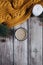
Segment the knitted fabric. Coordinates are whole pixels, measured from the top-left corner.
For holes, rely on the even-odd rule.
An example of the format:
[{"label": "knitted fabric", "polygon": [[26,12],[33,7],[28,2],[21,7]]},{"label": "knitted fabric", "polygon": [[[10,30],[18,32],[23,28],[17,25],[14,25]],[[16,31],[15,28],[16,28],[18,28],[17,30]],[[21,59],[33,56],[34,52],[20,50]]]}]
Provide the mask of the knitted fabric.
[{"label": "knitted fabric", "polygon": [[12,27],[22,23],[29,18],[30,18],[32,11],[33,6],[38,3],[42,5],[43,7],[43,1],[41,0],[0,0],[0,24],[4,22],[5,23],[6,23],[8,27]]}]

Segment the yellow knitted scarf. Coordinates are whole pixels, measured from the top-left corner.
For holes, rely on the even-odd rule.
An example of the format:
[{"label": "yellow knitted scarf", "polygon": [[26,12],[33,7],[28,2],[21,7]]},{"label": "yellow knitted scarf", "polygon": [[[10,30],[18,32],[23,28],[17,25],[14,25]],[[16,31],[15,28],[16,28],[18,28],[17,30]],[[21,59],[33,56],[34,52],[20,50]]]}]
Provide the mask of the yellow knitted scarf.
[{"label": "yellow knitted scarf", "polygon": [[43,1],[41,0],[0,0],[0,24],[4,22],[4,23],[8,24],[6,25],[10,27],[15,26],[22,23],[26,20],[31,16],[33,6],[38,3],[42,5],[43,7]]}]

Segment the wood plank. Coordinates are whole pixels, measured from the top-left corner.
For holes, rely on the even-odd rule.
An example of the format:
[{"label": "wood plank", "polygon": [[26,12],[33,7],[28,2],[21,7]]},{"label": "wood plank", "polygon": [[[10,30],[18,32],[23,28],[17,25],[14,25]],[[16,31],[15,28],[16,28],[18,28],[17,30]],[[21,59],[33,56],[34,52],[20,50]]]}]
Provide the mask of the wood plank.
[{"label": "wood plank", "polygon": [[[12,38],[8,39],[10,38],[6,38],[0,37],[0,61],[0,65],[12,65],[13,63],[13,47],[12,42]],[[1,41],[3,39],[7,40],[4,42]]]},{"label": "wood plank", "polygon": [[37,18],[31,18],[31,65],[42,65],[42,26],[38,25],[40,24],[40,20],[36,17]]},{"label": "wood plank", "polygon": [[[27,39],[23,41],[18,41],[18,40],[14,38],[14,65],[27,65]],[[16,29],[20,27],[24,27],[23,28],[27,29],[27,22],[25,22],[25,23],[18,26],[13,29]]]}]

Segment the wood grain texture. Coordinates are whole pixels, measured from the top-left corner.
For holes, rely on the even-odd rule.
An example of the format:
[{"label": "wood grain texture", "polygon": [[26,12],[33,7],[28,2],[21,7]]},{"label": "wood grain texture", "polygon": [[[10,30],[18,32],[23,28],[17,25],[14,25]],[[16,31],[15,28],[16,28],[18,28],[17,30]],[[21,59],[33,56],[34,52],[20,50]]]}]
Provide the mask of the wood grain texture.
[{"label": "wood grain texture", "polygon": [[[18,41],[15,37],[15,36],[10,37],[12,38],[5,38],[6,40],[6,42],[2,42],[0,41],[0,65],[43,65],[42,62],[43,58],[42,53],[43,50],[41,49],[43,49],[42,44],[42,27],[43,26],[39,25],[43,23],[40,23],[40,19],[36,17],[35,18],[31,18],[24,23],[15,27],[13,27],[13,31],[21,27],[25,28],[27,31],[27,39],[23,41]],[[0,40],[2,39],[0,36]]]},{"label": "wood grain texture", "polygon": [[[27,65],[27,39],[23,41],[18,41],[18,40],[14,38],[14,61],[15,65]],[[26,29],[27,31],[27,22],[25,22],[25,23],[20,25],[20,26],[15,27],[14,29],[16,29],[20,27],[22,27]]]},{"label": "wood grain texture", "polygon": [[6,41],[7,42],[1,42],[1,41],[3,38],[0,38],[0,61],[0,65],[12,65],[13,63],[13,49],[12,42],[12,38],[8,39],[10,38],[4,38]]},{"label": "wood grain texture", "polygon": [[35,18],[31,18],[31,65],[42,65],[42,26],[38,25],[41,23],[39,19],[37,17]]}]

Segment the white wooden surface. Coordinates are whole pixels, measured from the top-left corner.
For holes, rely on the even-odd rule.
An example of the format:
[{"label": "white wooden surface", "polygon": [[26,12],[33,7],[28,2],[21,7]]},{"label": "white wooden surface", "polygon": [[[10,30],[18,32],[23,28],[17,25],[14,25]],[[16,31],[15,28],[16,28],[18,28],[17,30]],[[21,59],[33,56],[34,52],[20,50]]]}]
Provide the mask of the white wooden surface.
[{"label": "white wooden surface", "polygon": [[[33,18],[31,19],[31,65],[42,65],[42,26],[39,25],[40,24],[40,20],[38,18]],[[33,64],[32,64],[32,61],[33,61]],[[32,59],[34,59],[32,60]],[[34,61],[33,60],[34,60]]]},{"label": "white wooden surface", "polygon": [[[4,43],[3,44],[0,40],[0,65],[42,65],[42,26],[38,25],[40,24],[40,20],[36,17],[34,18],[30,18],[32,19],[26,20],[29,22],[26,22],[16,27],[14,27],[14,30],[20,27],[22,27],[26,29],[27,31],[27,39],[23,41],[19,41],[14,37],[9,38],[11,39],[7,38],[6,37],[6,42]],[[1,39],[1,38],[0,37],[0,39]]]},{"label": "white wooden surface", "polygon": [[[15,57],[14,61],[16,64],[17,65],[27,65],[27,39],[24,41],[18,41],[18,40],[14,38],[14,59]],[[15,29],[20,28],[18,27],[22,27],[26,29],[27,31],[27,22],[24,23],[19,26],[15,27]]]},{"label": "white wooden surface", "polygon": [[2,39],[4,39],[0,37],[0,65],[12,65],[13,63],[13,47],[12,38],[8,39],[10,38],[5,38],[6,40],[6,42],[1,42]]}]

